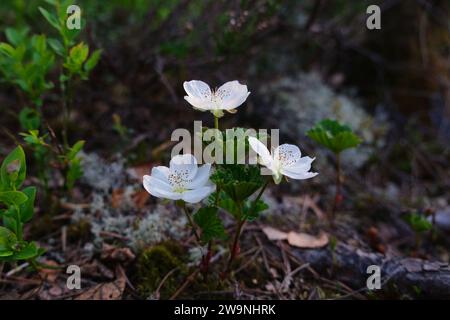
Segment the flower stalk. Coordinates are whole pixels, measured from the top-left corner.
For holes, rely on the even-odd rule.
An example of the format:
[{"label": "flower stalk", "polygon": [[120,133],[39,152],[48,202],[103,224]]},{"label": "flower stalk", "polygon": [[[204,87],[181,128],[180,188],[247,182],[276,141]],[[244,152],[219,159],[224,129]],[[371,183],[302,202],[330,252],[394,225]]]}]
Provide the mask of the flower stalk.
[{"label": "flower stalk", "polygon": [[188,222],[192,229],[192,231],[197,242],[200,243],[200,237],[197,231],[196,227],[194,223],[191,215],[189,211],[186,206],[185,202],[183,201],[179,201],[179,203],[188,221]]},{"label": "flower stalk", "polygon": [[330,218],[330,222],[333,226],[334,222],[336,213],[342,201],[341,186],[341,168],[340,157],[340,153],[336,153],[336,179],[335,184],[336,186],[335,191],[335,195],[331,213]]}]

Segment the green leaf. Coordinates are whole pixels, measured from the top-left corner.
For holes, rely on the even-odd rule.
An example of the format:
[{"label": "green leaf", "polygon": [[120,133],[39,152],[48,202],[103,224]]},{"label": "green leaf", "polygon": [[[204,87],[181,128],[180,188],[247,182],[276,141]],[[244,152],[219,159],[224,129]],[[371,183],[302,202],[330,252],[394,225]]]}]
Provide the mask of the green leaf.
[{"label": "green leaf", "polygon": [[5,33],[6,37],[11,44],[16,47],[24,41],[25,37],[28,32],[28,28],[17,29],[13,28],[6,28]]},{"label": "green leaf", "polygon": [[19,116],[19,121],[21,125],[21,127],[25,130],[35,130],[39,128],[41,121],[39,113],[34,109],[26,107],[20,111]]},{"label": "green leaf", "polygon": [[86,72],[90,72],[97,64],[100,58],[102,50],[99,49],[94,51],[84,65],[84,68]]},{"label": "green leaf", "polygon": [[68,190],[72,189],[76,181],[81,177],[83,173],[80,161],[79,159],[73,159],[69,164],[69,168],[66,175],[66,186]]},{"label": "green leaf", "polygon": [[26,169],[25,154],[21,146],[18,146],[5,158],[0,168],[0,190],[10,190],[19,189],[25,179],[26,175]]},{"label": "green leaf", "polygon": [[13,255],[15,256],[11,257],[15,260],[26,260],[34,258],[37,256],[39,252],[37,247],[35,243],[34,242],[30,242],[18,252]]},{"label": "green leaf", "polygon": [[356,147],[361,143],[361,139],[355,134],[352,131],[348,126],[341,124],[335,120],[325,119],[317,124],[314,128],[310,129],[307,133],[309,137],[318,143],[324,146],[335,153],[339,153],[347,149]]},{"label": "green leaf", "polygon": [[216,183],[221,190],[225,191],[230,198],[237,203],[241,203],[250,196],[263,185],[263,179],[260,174],[260,170],[257,166],[245,165],[220,165],[211,177],[211,180]]},{"label": "green leaf", "polygon": [[29,221],[32,217],[34,213],[34,206],[36,195],[36,191],[37,191],[36,187],[30,186],[25,188],[21,191],[27,196],[27,198],[26,202],[22,203],[20,207],[20,212],[21,222],[24,223]]},{"label": "green leaf", "polygon": [[270,207],[262,200],[258,200],[255,204],[251,201],[247,201],[244,207],[244,219],[249,220],[247,221],[252,221],[259,217],[260,213],[268,209]]},{"label": "green leaf", "polygon": [[14,248],[17,243],[17,239],[15,234],[7,228],[0,226],[0,257],[4,257],[13,255]]},{"label": "green leaf", "polygon": [[28,199],[27,195],[25,193],[18,191],[3,191],[5,192],[0,192],[0,203],[3,203],[9,206],[14,205],[18,206],[26,202]]},{"label": "green leaf", "polygon": [[47,41],[49,45],[54,51],[57,54],[61,56],[64,56],[64,48],[62,44],[58,39],[50,38]]},{"label": "green leaf", "polygon": [[205,207],[198,210],[194,215],[194,222],[199,226],[202,231],[201,236],[201,240],[206,243],[213,239],[222,239],[226,237],[225,230],[222,221],[218,216],[218,207]]},{"label": "green leaf", "polygon": [[85,143],[85,141],[81,140],[79,141],[78,141],[71,147],[69,152],[67,156],[67,157],[69,160],[73,160],[81,150],[83,147]]},{"label": "green leaf", "polygon": [[52,26],[59,31],[61,30],[61,26],[56,16],[49,12],[45,9],[41,7],[39,7],[39,9],[41,13],[50,24]]},{"label": "green leaf", "polygon": [[9,211],[8,209],[8,215],[5,215],[3,218],[3,226],[10,230],[10,231],[15,232],[17,231],[16,211],[17,210],[13,207],[11,207]]},{"label": "green leaf", "polygon": [[27,144],[34,146],[34,147],[39,146],[46,146],[46,144],[45,139],[47,135],[41,136],[39,136],[39,131],[37,130],[29,130],[29,133],[20,133],[20,135],[24,137],[24,141],[28,143]]},{"label": "green leaf", "polygon": [[240,212],[238,205],[224,192],[220,192],[220,198],[218,204],[218,206],[226,211],[236,218],[239,218]]},{"label": "green leaf", "polygon": [[81,64],[85,62],[88,56],[89,52],[89,47],[82,42],[80,42],[80,43],[70,49],[70,59],[77,65],[81,66]]},{"label": "green leaf", "polygon": [[[218,206],[228,212],[237,219],[241,218],[246,220],[251,221],[255,220],[259,215],[263,211],[268,209],[269,207],[263,200],[259,200],[253,205],[254,201],[249,199],[244,201],[242,207],[242,217],[240,217],[240,210],[238,204],[231,199],[225,192],[221,192],[219,199]],[[209,203],[213,203],[213,199],[211,198]]]},{"label": "green leaf", "polygon": [[421,233],[425,232],[429,230],[433,227],[432,223],[424,216],[417,213],[411,213],[406,217],[406,221],[411,225],[415,232]]},{"label": "green leaf", "polygon": [[16,51],[10,44],[2,42],[1,44],[0,42],[0,53],[8,57],[13,57]]}]

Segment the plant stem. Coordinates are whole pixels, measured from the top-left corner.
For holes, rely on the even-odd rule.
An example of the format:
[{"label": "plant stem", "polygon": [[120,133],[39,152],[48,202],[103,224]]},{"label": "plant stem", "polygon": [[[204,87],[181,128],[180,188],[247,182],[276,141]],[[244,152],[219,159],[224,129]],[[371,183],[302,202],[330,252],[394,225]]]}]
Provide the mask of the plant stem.
[{"label": "plant stem", "polygon": [[184,201],[183,201],[181,205],[186,216],[190,225],[192,228],[194,235],[196,239],[196,241],[200,243],[200,237],[197,232],[195,225],[189,212]]},{"label": "plant stem", "polygon": [[270,181],[270,179],[267,179],[265,183],[258,194],[254,201],[253,200],[252,206],[249,213],[252,214],[254,209],[255,209],[257,203],[260,199],[265,190],[268,185]]},{"label": "plant stem", "polygon": [[212,256],[212,245],[213,241],[211,239],[208,243],[208,247],[206,255],[203,256],[202,259],[201,269],[205,279],[206,281],[208,274],[210,261]]},{"label": "plant stem", "polygon": [[334,224],[335,216],[337,210],[339,206],[342,199],[341,192],[341,172],[340,157],[340,153],[336,153],[336,188],[333,206],[332,209],[330,219],[331,224]]},{"label": "plant stem", "polygon": [[238,224],[231,249],[230,256],[227,265],[224,275],[224,277],[229,273],[232,263],[237,255],[237,250],[239,242],[239,239],[241,232],[246,220],[241,220],[239,217]]},{"label": "plant stem", "polygon": [[63,119],[62,130],[62,134],[63,144],[66,150],[68,147],[68,140],[67,131],[69,115],[67,97],[67,87],[68,83],[64,83],[64,81],[60,81],[61,92],[62,98]]},{"label": "plant stem", "polygon": [[[226,270],[224,274],[224,278],[229,272],[233,261],[237,255],[237,249],[239,244],[239,240],[242,229],[246,221],[246,218],[242,219],[242,204],[238,204],[239,209],[239,213],[237,229],[234,238],[233,243],[230,254],[230,257],[228,261]],[[260,199],[270,181],[268,178],[267,180],[261,189],[257,196],[253,202],[251,207],[248,214],[252,214],[255,208],[257,203]]]},{"label": "plant stem", "polygon": [[214,116],[214,121],[215,129],[219,130],[219,118],[216,116]]},{"label": "plant stem", "polygon": [[21,219],[20,210],[19,206],[15,205],[14,206],[14,207],[16,211],[16,235],[18,240],[21,241],[23,240],[23,233]]}]

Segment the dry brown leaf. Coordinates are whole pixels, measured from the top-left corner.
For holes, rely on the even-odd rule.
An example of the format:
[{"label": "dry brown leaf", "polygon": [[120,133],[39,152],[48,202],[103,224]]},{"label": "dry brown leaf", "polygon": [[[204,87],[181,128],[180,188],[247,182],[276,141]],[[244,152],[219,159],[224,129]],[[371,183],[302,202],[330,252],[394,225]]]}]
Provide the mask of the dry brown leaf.
[{"label": "dry brown leaf", "polygon": [[125,247],[121,248],[116,247],[105,243],[103,243],[103,245],[101,255],[101,259],[103,260],[126,263],[133,261],[135,258],[135,256],[131,250],[131,249]]},{"label": "dry brown leaf", "polygon": [[[39,272],[43,279],[44,278],[50,283],[54,283],[56,280],[58,276],[62,271],[62,269],[56,269],[44,268],[40,270],[39,271]],[[52,260],[44,260],[43,263],[48,264],[46,265],[57,267],[59,266],[58,263]]]},{"label": "dry brown leaf", "polygon": [[271,227],[263,227],[262,230],[269,240],[274,240],[272,241],[279,240],[284,240],[288,239],[288,235],[287,233]]},{"label": "dry brown leaf", "polygon": [[79,300],[121,300],[126,284],[126,277],[122,268],[118,266],[116,273],[117,278],[114,282],[102,283],[90,288],[82,293],[74,299]]},{"label": "dry brown leaf", "polygon": [[292,231],[290,232],[289,232],[287,237],[288,243],[292,246],[298,247],[301,248],[319,248],[324,246],[328,244],[329,240],[328,236],[326,233],[322,232],[317,236],[309,235],[311,234],[301,233],[297,233]]},{"label": "dry brown leaf", "polygon": [[88,275],[91,277],[102,277],[108,279],[114,279],[114,272],[104,265],[98,261],[96,260],[95,260],[91,262],[83,265],[82,267],[83,271],[83,274]]}]

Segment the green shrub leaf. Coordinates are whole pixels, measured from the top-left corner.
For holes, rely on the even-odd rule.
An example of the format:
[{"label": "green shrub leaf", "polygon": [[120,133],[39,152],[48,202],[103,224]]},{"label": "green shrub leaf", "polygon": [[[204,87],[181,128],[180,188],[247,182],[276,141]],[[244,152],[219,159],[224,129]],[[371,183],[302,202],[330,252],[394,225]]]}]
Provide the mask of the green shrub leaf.
[{"label": "green shrub leaf", "polygon": [[26,169],[25,154],[21,146],[18,146],[5,158],[0,168],[0,184],[1,190],[12,190],[19,189],[25,179],[26,175]]},{"label": "green shrub leaf", "polygon": [[9,206],[14,205],[18,206],[26,202],[28,199],[27,195],[25,193],[18,191],[3,191],[5,192],[0,192],[0,203],[3,203]]}]

